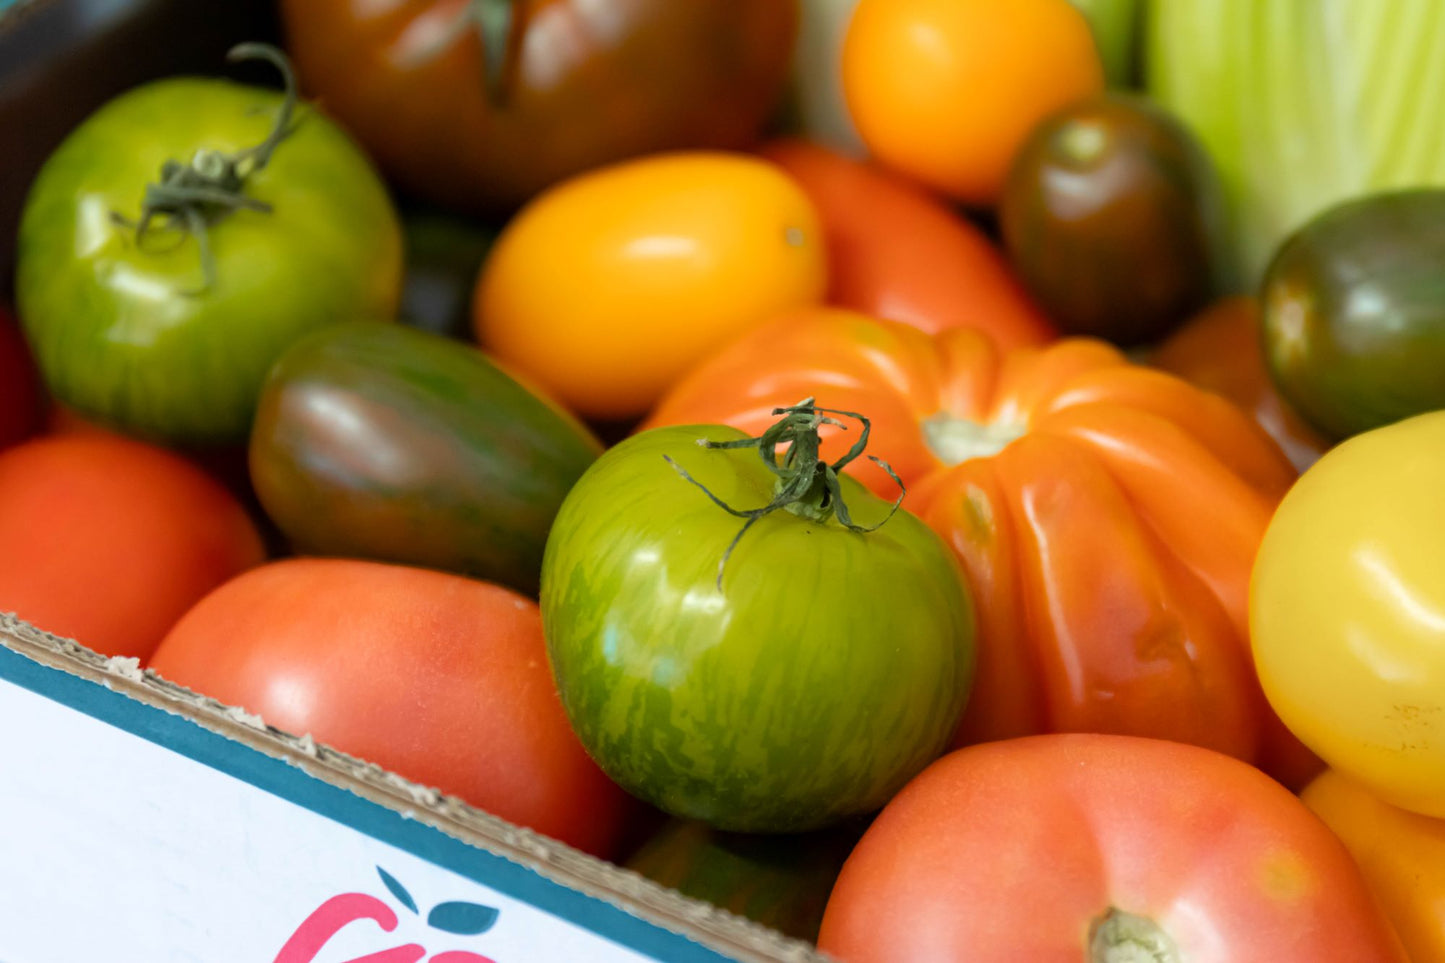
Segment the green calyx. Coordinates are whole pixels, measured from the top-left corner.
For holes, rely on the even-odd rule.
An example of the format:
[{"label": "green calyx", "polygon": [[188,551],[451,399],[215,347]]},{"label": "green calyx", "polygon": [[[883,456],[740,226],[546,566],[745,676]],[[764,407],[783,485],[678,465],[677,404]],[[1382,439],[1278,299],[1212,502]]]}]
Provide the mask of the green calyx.
[{"label": "green calyx", "polygon": [[1175,943],[1159,925],[1149,918],[1111,907],[1092,922],[1088,936],[1088,963],[1181,963],[1182,958]]},{"label": "green calyx", "polygon": [[484,72],[483,79],[488,100],[493,108],[502,109],[509,102],[520,60],[520,47],[525,18],[517,15],[516,0],[469,0],[459,10],[455,18],[438,31],[435,37],[411,50],[402,63],[413,70],[429,65],[469,34],[475,35],[482,48]]},{"label": "green calyx", "polygon": [[298,100],[295,78],[287,58],[274,46],[258,43],[243,43],[231,49],[227,59],[233,62],[255,59],[266,59],[280,70],[285,84],[284,99],[269,135],[259,144],[231,154],[209,149],[198,149],[188,164],[170,159],[162,165],[159,181],[146,185],[139,220],[133,221],[114,211],[112,221],[129,230],[134,230],[137,245],[143,244],[150,232],[158,228],[195,236],[198,245],[203,276],[202,287],[186,293],[198,295],[212,287],[216,280],[216,269],[208,238],[208,227],[226,214],[243,209],[269,214],[272,207],[244,194],[246,178],[267,165],[276,148],[292,130],[292,119]]},{"label": "green calyx", "polygon": [[[719,560],[717,587],[721,590],[724,568],[736,545],[756,521],[779,509],[819,522],[834,518],[851,532],[868,533],[883,526],[899,508],[906,491],[901,479],[887,463],[873,455],[866,456],[885,470],[901,489],[886,516],[872,527],[854,524],[842,494],[837,472],[864,453],[871,428],[867,418],[859,414],[814,406],[812,397],[795,406],[775,408],[771,414],[782,417],[759,436],[723,442],[698,439],[699,446],[712,449],[756,448],[765,465],[776,477],[773,500],[755,509],[739,509],[729,506],[668,456],[663,457],[685,479],[698,487],[721,509],[746,521]],[[833,414],[856,419],[863,426],[857,441],[844,455],[831,464],[821,460],[819,428],[826,423],[847,430],[848,425],[829,416]],[[787,446],[780,462],[778,447]]]}]

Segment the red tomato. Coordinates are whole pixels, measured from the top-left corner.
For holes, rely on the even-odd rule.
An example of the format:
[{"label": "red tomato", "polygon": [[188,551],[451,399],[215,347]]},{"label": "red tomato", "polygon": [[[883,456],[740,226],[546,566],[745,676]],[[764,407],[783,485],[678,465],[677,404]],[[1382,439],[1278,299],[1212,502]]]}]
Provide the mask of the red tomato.
[{"label": "red tomato", "polygon": [[1342,842],[1291,793],[1250,765],[1200,747],[1130,736],[1069,734],[1031,737],[970,747],[945,756],[919,775],[887,805],[849,857],[830,897],[819,938],[819,948],[848,963],[967,960],[971,963],[1240,963],[1408,963],[1406,955]]},{"label": "red tomato", "polygon": [[1003,348],[1043,344],[1058,334],[1015,276],[1004,256],[980,229],[923,190],[885,170],[802,140],[771,142],[760,153],[785,169],[809,195],[823,222],[829,261],[828,302],[873,316],[906,323],[932,334],[952,327],[972,327],[987,333]]},{"label": "red tomato", "polygon": [[436,571],[361,560],[292,558],[257,568],[216,589],[181,619],[156,652],[150,666],[167,679],[262,716],[267,723],[319,741],[466,800],[473,805],[602,857],[611,856],[629,814],[629,798],[591,761],[570,728],[550,673],[537,603],[502,586]]},{"label": "red tomato", "polygon": [[48,631],[72,638],[106,655],[147,658],[174,622],[213,587],[265,559],[262,541],[249,516],[233,496],[198,467],[178,455],[145,443],[96,432],[32,439],[0,454],[0,610],[10,611]]},{"label": "red tomato", "polygon": [[9,313],[0,307],[0,448],[4,448],[27,437],[39,427],[41,418],[41,392],[39,382],[28,347],[18,326]]}]

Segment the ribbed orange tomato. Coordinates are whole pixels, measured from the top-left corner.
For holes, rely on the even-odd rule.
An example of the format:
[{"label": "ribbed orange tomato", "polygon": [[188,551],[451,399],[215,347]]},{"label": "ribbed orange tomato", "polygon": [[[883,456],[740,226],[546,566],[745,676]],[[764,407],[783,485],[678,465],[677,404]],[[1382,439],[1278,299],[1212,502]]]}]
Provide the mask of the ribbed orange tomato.
[{"label": "ribbed orange tomato", "polygon": [[[1293,468],[1264,431],[1234,404],[1165,373],[1138,366],[1105,342],[1078,337],[1004,353],[979,332],[955,328],[931,337],[911,327],[834,309],[815,309],[783,317],[735,342],[680,381],[644,424],[726,422],[756,435],[774,407],[812,396],[819,405],[864,414],[873,421],[869,451],[891,464],[910,489],[904,503],[951,543],[976,591],[980,631],[976,687],[956,740],[963,743],[1050,731],[1091,731],[1147,735],[1198,744],[1259,764],[1293,787],[1321,768],[1269,711],[1253,669],[1247,637],[1247,587],[1254,556],[1274,506],[1295,477]],[[849,469],[881,495],[897,491],[884,469],[858,460]],[[839,456],[853,440],[833,428],[822,447],[829,458]]]}]

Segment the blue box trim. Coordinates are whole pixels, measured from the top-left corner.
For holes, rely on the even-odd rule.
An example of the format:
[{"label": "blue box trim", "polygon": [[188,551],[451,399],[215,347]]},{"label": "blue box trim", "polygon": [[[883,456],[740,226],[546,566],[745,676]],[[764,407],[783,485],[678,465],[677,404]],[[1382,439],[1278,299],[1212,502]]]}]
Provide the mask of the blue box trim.
[{"label": "blue box trim", "polygon": [[0,676],[44,697],[164,747],[288,801],[561,918],[616,943],[668,963],[734,963],[728,958],[691,940],[633,916],[604,901],[560,885],[519,864],[467,844],[393,810],[311,776],[291,764],[234,741],[185,718],[138,701],[94,682],[42,664],[0,645]]}]

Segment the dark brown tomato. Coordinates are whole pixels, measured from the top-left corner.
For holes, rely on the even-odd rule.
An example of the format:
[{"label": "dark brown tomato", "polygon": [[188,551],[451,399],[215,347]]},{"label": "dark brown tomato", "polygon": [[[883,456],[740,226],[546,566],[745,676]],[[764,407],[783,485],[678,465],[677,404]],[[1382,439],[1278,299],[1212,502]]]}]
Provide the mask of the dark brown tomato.
[{"label": "dark brown tomato", "polygon": [[354,132],[398,185],[421,198],[471,211],[510,210],[557,180],[609,162],[663,149],[748,147],[782,98],[799,18],[795,0],[607,0],[284,0],[280,4],[287,44],[305,89]]},{"label": "dark brown tomato", "polygon": [[1134,95],[1107,93],[1057,112],[1037,127],[1012,164],[998,213],[1008,253],[1026,286],[1064,332],[1102,337],[1121,345],[1135,345],[1162,337],[1208,301],[1213,293],[1220,201],[1208,157],[1183,125],[1161,109]]}]

